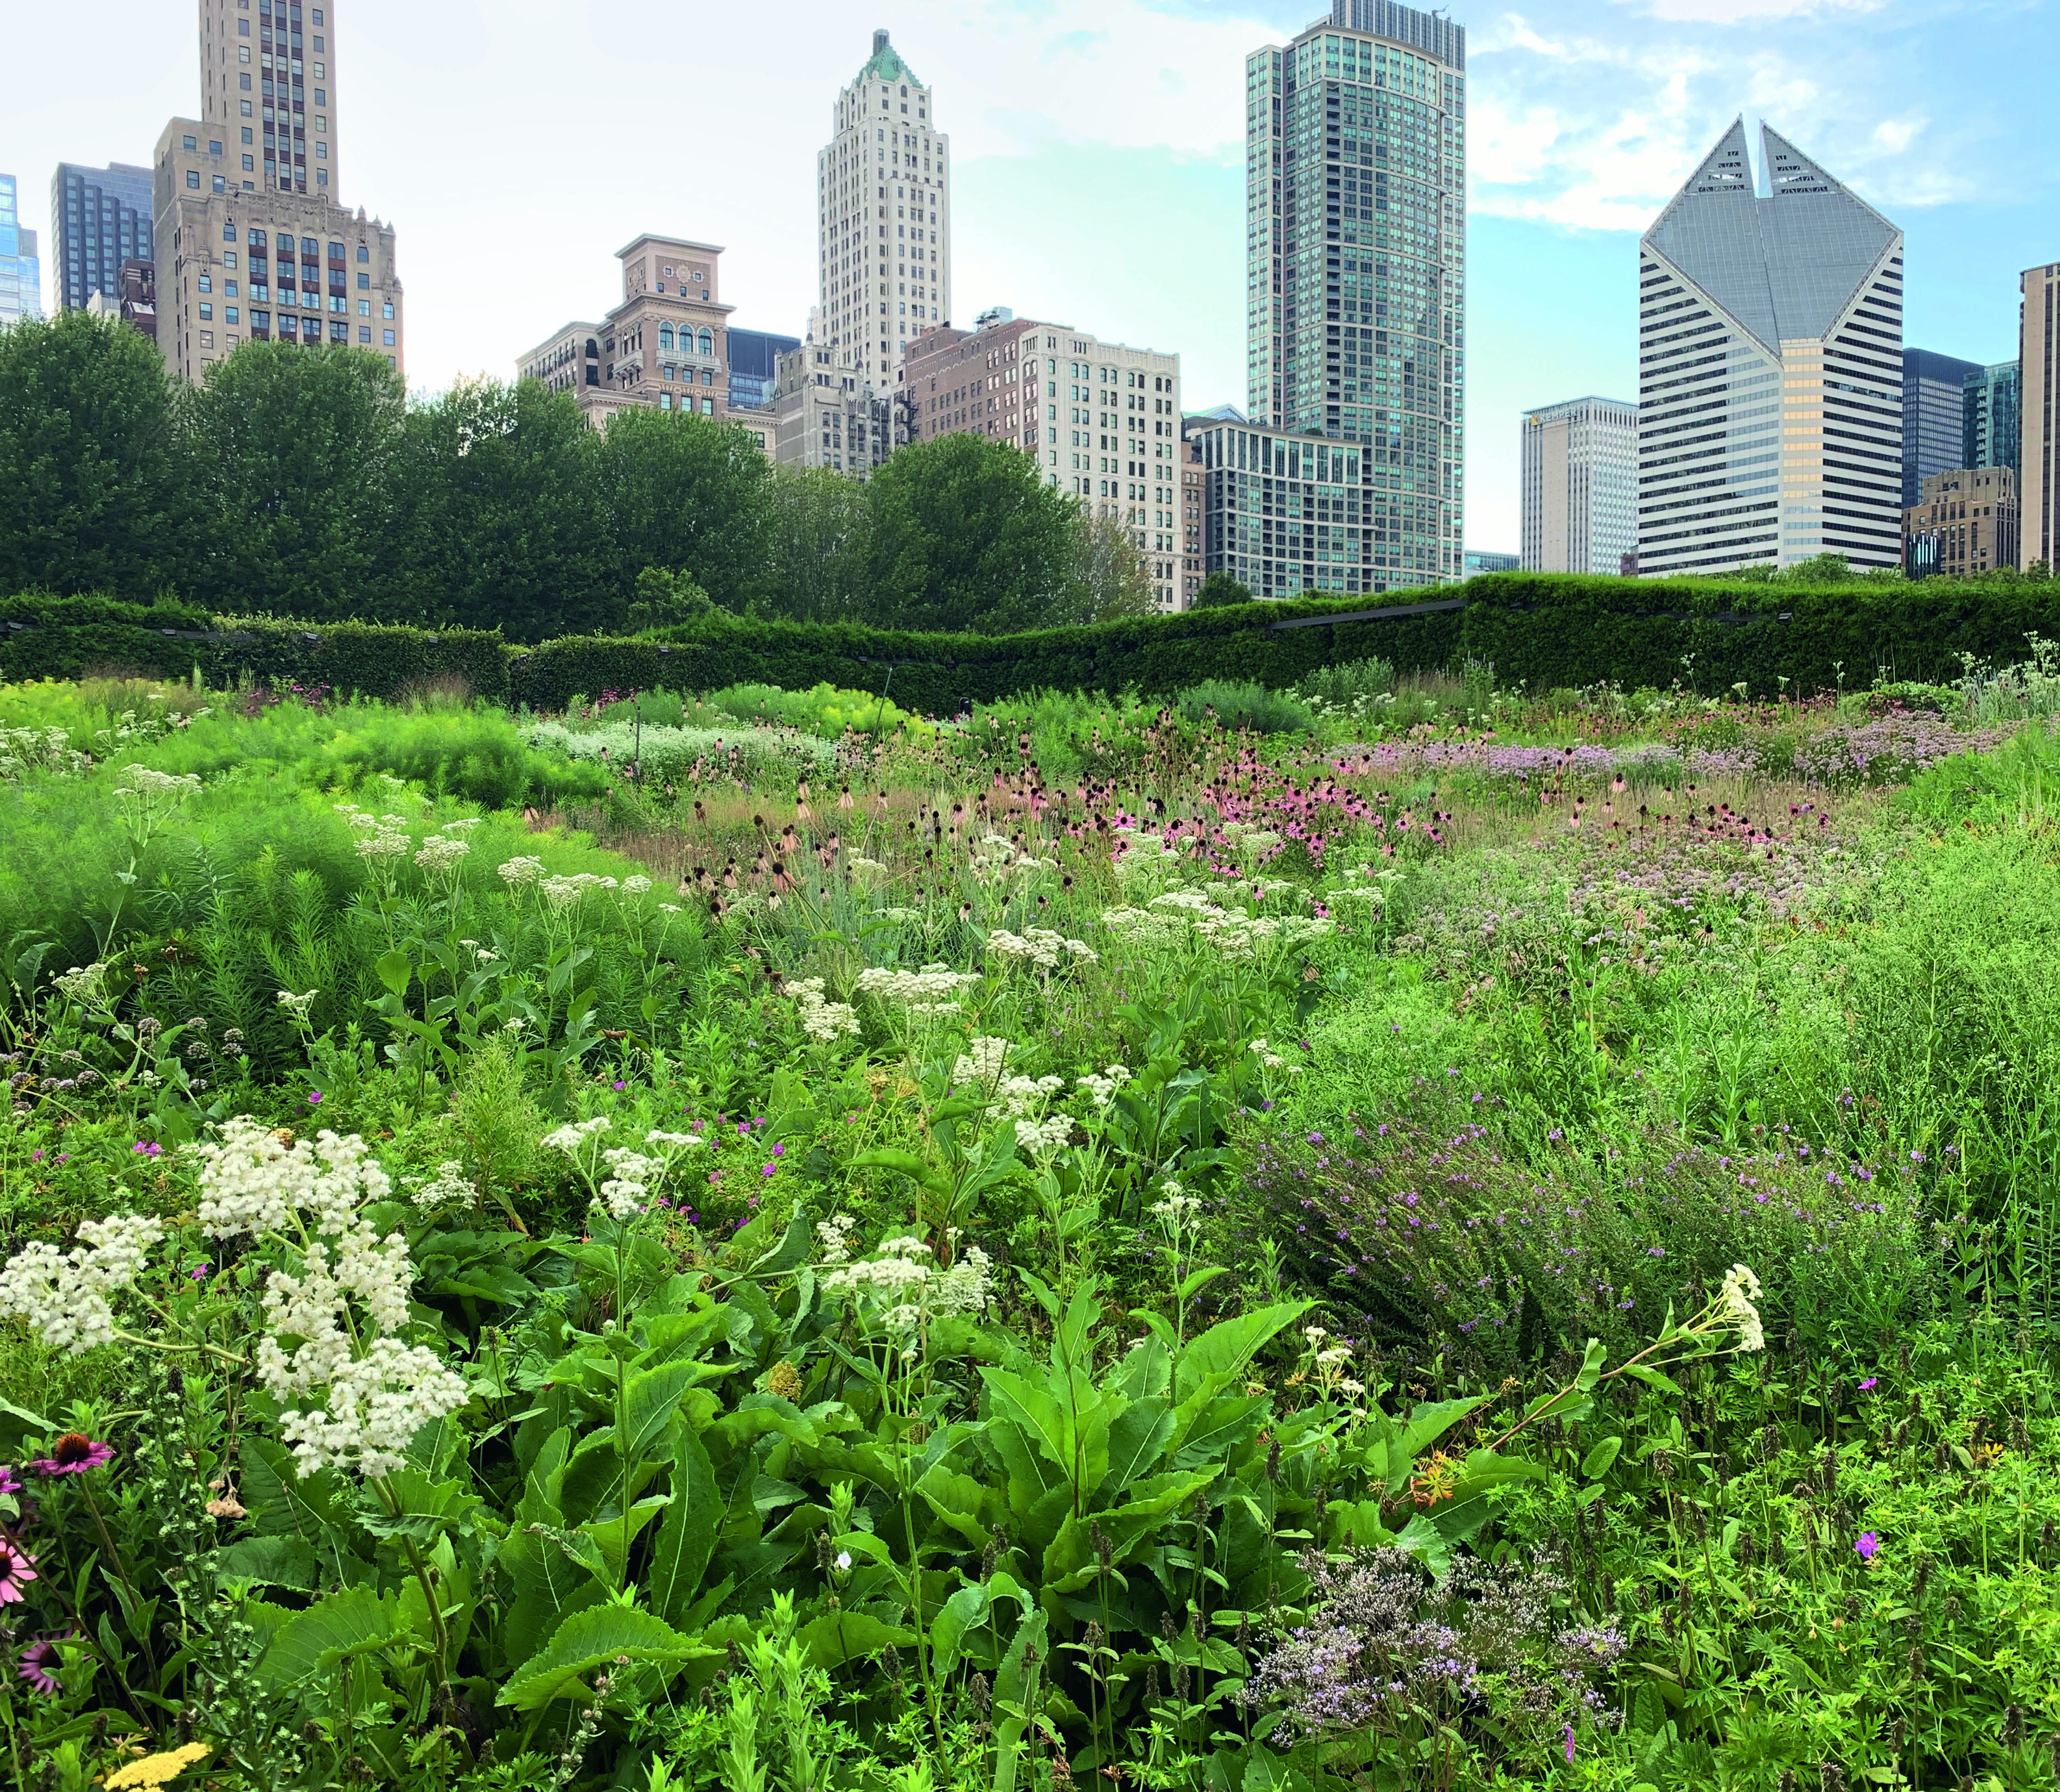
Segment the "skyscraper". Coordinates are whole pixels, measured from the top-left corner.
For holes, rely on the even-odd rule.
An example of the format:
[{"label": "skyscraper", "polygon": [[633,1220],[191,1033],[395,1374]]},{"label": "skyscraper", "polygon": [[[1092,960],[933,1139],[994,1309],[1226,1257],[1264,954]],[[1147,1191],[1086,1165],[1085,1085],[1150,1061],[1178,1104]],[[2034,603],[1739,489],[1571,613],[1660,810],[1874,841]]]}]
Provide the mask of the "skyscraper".
[{"label": "skyscraper", "polygon": [[1767,194],[1757,192],[1742,119],[1735,122],[1642,239],[1639,263],[1640,367],[1638,568],[1641,574],[1712,573],[1765,561],[1788,565],[1830,550],[1862,567],[1893,567],[1900,562],[1902,421],[1902,233],[1769,127],[1761,130]]},{"label": "skyscraper", "polygon": [[2038,561],[2051,570],[2060,550],[2060,453],[2056,453],[2056,431],[2060,431],[2060,261],[2026,269],[2021,277],[2020,348],[2020,443],[2018,485],[2022,517],[2021,549],[2026,567]]},{"label": "skyscraper", "polygon": [[393,226],[345,209],[339,197],[335,39],[329,8],[293,0],[199,0],[202,117],[170,120],[158,142],[152,176],[159,344],[173,372],[190,380],[246,340],[277,340],[312,345],[350,344],[383,354],[397,371],[405,369],[402,307]]},{"label": "skyscraper", "polygon": [[154,261],[152,174],[148,168],[110,163],[105,170],[60,162],[52,177],[51,197],[54,297],[60,309],[84,309],[95,292],[118,298],[122,263],[128,260]]},{"label": "skyscraper", "polygon": [[1615,575],[1637,541],[1638,406],[1591,396],[1523,413],[1521,444],[1521,565],[1527,570]]},{"label": "skyscraper", "polygon": [[1934,473],[1965,468],[1964,413],[1966,380],[1981,373],[1980,364],[1931,351],[1906,347],[1902,352],[1902,402],[1903,423],[1902,504],[1905,509],[1918,504],[1923,480]]},{"label": "skyscraper", "polygon": [[832,141],[818,155],[819,341],[864,383],[899,381],[901,352],[910,338],[952,316],[948,137],[934,128],[932,95],[894,50],[885,30],[875,30],[872,56],[836,100]]},{"label": "skyscraper", "polygon": [[19,225],[17,182],[13,174],[0,174],[0,329],[25,318],[41,316],[40,265],[36,233]]},{"label": "skyscraper", "polygon": [[1335,0],[1331,14],[1283,47],[1265,47],[1248,58],[1248,362],[1252,424],[1289,435],[1319,436],[1364,446],[1371,578],[1350,589],[1453,580],[1462,575],[1465,139],[1465,30],[1440,16],[1383,0]]},{"label": "skyscraper", "polygon": [[2021,385],[2019,362],[2013,361],[1982,368],[1966,377],[1962,393],[1962,465],[1970,469],[2003,465],[2018,470],[2021,447]]}]

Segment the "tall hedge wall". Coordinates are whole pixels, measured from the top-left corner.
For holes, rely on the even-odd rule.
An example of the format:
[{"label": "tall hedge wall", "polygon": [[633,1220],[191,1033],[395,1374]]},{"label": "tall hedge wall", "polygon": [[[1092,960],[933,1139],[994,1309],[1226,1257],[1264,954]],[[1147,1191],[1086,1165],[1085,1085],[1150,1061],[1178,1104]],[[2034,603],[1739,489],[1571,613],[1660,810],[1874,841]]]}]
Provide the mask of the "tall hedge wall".
[{"label": "tall hedge wall", "polygon": [[1004,636],[923,635],[717,614],[661,635],[625,638],[575,637],[523,649],[490,632],[211,616],[188,606],[88,597],[0,599],[0,678],[67,677],[113,669],[183,678],[197,666],[211,685],[290,680],[384,697],[442,678],[460,679],[480,697],[558,710],[573,696],[657,686],[702,691],[742,681],[888,690],[902,706],[937,714],[1043,686],[1168,692],[1213,677],[1251,678],[1279,688],[1325,665],[1379,653],[1404,671],[1443,669],[1465,658],[1492,661],[1500,680],[1540,688],[1612,682],[1721,692],[1742,682],[1756,696],[1867,685],[1878,676],[1943,681],[1959,673],[1962,654],[2001,664],[2023,660],[2030,634],[2060,640],[2060,581],[2026,579],[1842,585],[1814,589],[1719,579],[1659,581],[1523,573],[1487,574],[1465,585],[1358,599],[1248,604],[1168,617]]},{"label": "tall hedge wall", "polygon": [[1723,580],[1643,580],[1516,573],[1490,575],[1471,582],[1462,637],[1467,654],[1493,661],[1503,681],[1525,680],[1532,689],[1587,685],[1607,678],[1628,688],[1682,684],[1711,694],[1744,682],[1755,696],[1799,692],[1868,686],[1878,677],[1945,682],[1961,675],[1962,653],[2001,665],[2024,660],[2030,634],[2060,640],[2060,581],[2038,579],[1854,582],[1813,589]]},{"label": "tall hedge wall", "polygon": [[[1005,636],[922,635],[881,631],[853,625],[812,625],[716,615],[657,639],[565,638],[515,655],[513,688],[518,700],[539,708],[561,708],[572,696],[664,684],[705,690],[749,681],[801,689],[823,681],[877,692],[885,686],[901,706],[936,714],[1040,687],[1174,691],[1218,676],[1285,685],[1320,666],[1378,653],[1408,670],[1440,668],[1458,651],[1462,611],[1450,593],[1431,593],[1418,605],[1393,597],[1237,605],[1179,615]],[[1391,613],[1369,620],[1328,620],[1359,615],[1377,605]]]}]

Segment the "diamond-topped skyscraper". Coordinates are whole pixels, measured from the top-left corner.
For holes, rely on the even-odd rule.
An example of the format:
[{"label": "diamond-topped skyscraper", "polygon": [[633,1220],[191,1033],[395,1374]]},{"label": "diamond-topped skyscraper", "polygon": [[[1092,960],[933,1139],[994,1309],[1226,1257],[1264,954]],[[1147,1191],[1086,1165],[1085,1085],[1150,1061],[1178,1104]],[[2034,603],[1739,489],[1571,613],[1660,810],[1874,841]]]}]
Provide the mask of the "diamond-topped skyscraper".
[{"label": "diamond-topped skyscraper", "polygon": [[951,248],[948,138],[935,128],[933,97],[891,45],[887,30],[875,30],[872,55],[836,102],[833,139],[818,156],[819,305],[814,337],[844,368],[884,389],[900,376],[901,352],[909,340],[951,317]]},{"label": "diamond-topped skyscraper", "polygon": [[1755,182],[1743,120],[1737,121],[1642,239],[1639,262],[1639,570],[1645,575],[1716,573],[1762,561],[1788,565],[1834,551],[1858,568],[1900,564],[1902,440],[1902,233],[1771,128],[1761,129],[1766,192]]}]

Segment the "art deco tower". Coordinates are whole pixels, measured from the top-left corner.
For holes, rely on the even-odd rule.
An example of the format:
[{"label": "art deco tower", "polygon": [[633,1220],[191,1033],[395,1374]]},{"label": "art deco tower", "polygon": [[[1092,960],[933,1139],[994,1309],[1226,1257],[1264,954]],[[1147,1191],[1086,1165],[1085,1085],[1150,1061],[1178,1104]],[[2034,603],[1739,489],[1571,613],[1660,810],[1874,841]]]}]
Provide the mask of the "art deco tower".
[{"label": "art deco tower", "polygon": [[935,128],[933,96],[895,51],[884,30],[874,32],[872,54],[835,104],[835,135],[818,158],[819,300],[816,341],[832,350],[840,365],[884,387],[899,378],[902,351],[910,339],[952,317],[948,139]]},{"label": "art deco tower", "polygon": [[1766,193],[1757,190],[1742,119],[1735,123],[1642,239],[1639,262],[1639,569],[1643,575],[1720,573],[1760,561],[1790,565],[1828,550],[1862,568],[1900,564],[1902,443],[1902,233],[1769,127],[1761,130]]}]

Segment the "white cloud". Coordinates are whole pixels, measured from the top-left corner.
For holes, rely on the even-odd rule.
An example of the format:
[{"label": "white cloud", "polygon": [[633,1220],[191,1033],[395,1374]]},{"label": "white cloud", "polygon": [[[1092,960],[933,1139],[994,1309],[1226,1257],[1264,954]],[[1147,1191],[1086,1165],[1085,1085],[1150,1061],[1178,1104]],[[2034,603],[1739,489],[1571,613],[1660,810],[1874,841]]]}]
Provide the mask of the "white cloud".
[{"label": "white cloud", "polygon": [[1889,0],[1652,0],[1649,16],[1671,22],[1733,25],[1750,24],[1767,20],[1829,13],[1863,13],[1880,10]]}]

